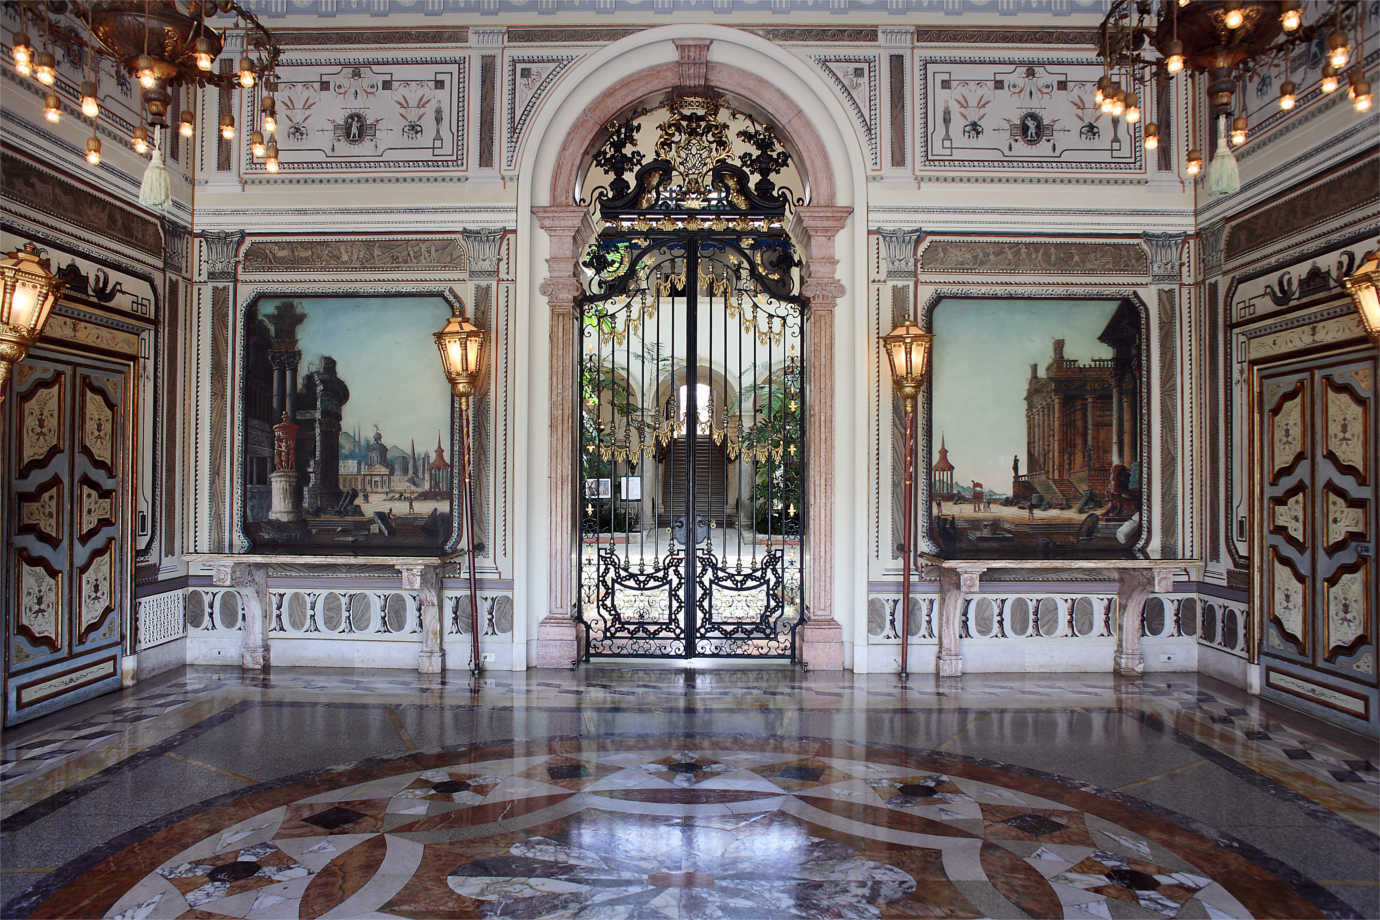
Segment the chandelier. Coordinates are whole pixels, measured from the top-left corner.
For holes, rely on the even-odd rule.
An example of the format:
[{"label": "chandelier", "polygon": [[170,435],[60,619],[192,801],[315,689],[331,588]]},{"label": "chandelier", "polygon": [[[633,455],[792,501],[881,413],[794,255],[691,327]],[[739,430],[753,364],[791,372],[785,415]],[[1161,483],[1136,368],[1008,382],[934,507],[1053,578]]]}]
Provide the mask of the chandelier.
[{"label": "chandelier", "polygon": [[[1250,128],[1244,105],[1246,80],[1283,68],[1277,100],[1280,110],[1289,111],[1298,102],[1298,87],[1291,77],[1293,68],[1303,70],[1314,57],[1322,60],[1320,88],[1325,95],[1338,91],[1344,78],[1355,110],[1364,115],[1372,106],[1372,91],[1364,73],[1365,0],[1336,0],[1307,3],[1296,0],[1115,0],[1098,28],[1098,54],[1105,68],[1094,95],[1103,112],[1133,123],[1140,120],[1142,109],[1137,89],[1160,75],[1175,76],[1185,71],[1205,75],[1207,95],[1218,130],[1217,150],[1208,173],[1208,189],[1214,194],[1229,194],[1239,189],[1239,178],[1231,148],[1245,143]],[[1203,171],[1203,152],[1196,145],[1188,151],[1185,168],[1190,177]],[[1148,151],[1158,147],[1158,125],[1148,120],[1143,128],[1143,142]]]},{"label": "chandelier", "polygon": [[[74,102],[82,115],[91,121],[92,133],[86,144],[86,159],[93,167],[101,163],[101,143],[96,130],[99,117],[102,80],[133,78],[140,85],[142,122],[132,129],[130,144],[140,155],[153,154],[140,199],[149,204],[145,192],[167,204],[167,177],[161,163],[160,138],[164,128],[189,138],[195,133],[195,114],[190,108],[173,111],[174,89],[178,87],[248,88],[263,80],[266,91],[261,105],[261,123],[250,139],[256,155],[265,157],[269,171],[277,171],[277,144],[263,144],[263,135],[275,132],[274,71],[280,52],[276,39],[253,13],[231,0],[18,0],[20,24],[12,43],[13,64],[19,75],[35,79],[46,88],[44,113],[47,120],[56,124],[64,114],[61,86],[79,86]],[[221,72],[215,65],[230,28],[245,32],[245,50],[234,68]],[[58,51],[81,72],[60,81],[57,67]],[[236,129],[233,114],[220,117],[219,132],[224,139],[234,139]]]}]

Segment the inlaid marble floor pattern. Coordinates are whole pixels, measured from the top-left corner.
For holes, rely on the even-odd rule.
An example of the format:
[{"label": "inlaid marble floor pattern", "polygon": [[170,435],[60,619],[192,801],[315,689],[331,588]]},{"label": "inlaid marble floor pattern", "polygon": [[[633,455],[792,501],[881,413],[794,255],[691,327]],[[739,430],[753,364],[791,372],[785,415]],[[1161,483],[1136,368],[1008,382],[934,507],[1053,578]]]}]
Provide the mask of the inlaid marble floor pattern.
[{"label": "inlaid marble floor pattern", "polygon": [[579,671],[428,678],[397,671],[184,669],[4,734],[0,741],[2,916],[155,918],[476,917],[555,918],[1070,917],[1125,918],[1380,917],[1380,777],[1376,745],[1196,675],[1159,675],[1128,681],[1100,675],[970,676],[955,682],[767,669],[584,668]]}]

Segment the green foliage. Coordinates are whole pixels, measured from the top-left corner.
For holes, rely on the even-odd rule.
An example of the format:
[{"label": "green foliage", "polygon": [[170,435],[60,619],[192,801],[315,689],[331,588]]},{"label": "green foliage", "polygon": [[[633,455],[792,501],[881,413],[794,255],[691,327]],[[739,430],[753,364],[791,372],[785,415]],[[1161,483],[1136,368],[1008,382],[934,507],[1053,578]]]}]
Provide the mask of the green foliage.
[{"label": "green foliage", "polygon": [[794,503],[798,517],[803,501],[804,473],[804,415],[801,365],[793,360],[767,381],[754,384],[741,390],[732,411],[754,420],[742,435],[742,446],[745,454],[766,452],[767,457],[755,461],[758,529],[766,530],[768,513],[772,516],[772,531],[781,532],[782,522],[791,523],[788,507]]}]

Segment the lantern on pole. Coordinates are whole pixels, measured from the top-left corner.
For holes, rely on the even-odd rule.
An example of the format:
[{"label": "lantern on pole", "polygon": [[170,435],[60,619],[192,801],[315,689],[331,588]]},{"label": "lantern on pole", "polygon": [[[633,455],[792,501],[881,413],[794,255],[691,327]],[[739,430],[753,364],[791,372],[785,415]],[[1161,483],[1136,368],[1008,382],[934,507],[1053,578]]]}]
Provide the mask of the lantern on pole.
[{"label": "lantern on pole", "polygon": [[472,643],[472,671],[477,675],[480,670],[480,660],[477,585],[476,579],[472,474],[469,413],[472,399],[481,380],[485,333],[462,314],[463,305],[457,305],[442,330],[433,335],[441,357],[443,371],[459,404],[461,463],[461,502],[466,531]]},{"label": "lantern on pole", "polygon": [[910,572],[913,549],[914,514],[913,501],[914,459],[914,403],[927,372],[933,335],[925,332],[914,322],[907,320],[881,338],[890,366],[894,388],[904,401],[905,450],[903,490],[904,527],[903,534],[903,581],[900,675],[901,682],[908,680],[908,655],[910,608]]}]

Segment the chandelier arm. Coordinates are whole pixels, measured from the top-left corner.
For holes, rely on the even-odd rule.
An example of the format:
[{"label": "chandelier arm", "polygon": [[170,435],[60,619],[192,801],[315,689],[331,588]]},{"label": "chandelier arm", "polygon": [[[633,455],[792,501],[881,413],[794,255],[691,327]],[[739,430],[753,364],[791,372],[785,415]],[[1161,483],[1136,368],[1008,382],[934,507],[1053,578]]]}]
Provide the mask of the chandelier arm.
[{"label": "chandelier arm", "polygon": [[[94,39],[94,30],[90,23],[94,10],[94,4],[81,0],[70,0],[69,10],[71,16],[87,28],[93,38],[88,38],[64,24],[45,8],[45,4],[20,3],[21,13],[29,13],[42,20],[46,42],[49,47],[59,44],[70,47],[75,46],[112,61],[118,70],[128,70],[123,61],[98,40]],[[255,14],[232,1],[224,13],[239,16],[254,33],[253,47],[263,55],[262,68],[266,75],[274,70],[281,55],[280,47],[270,31],[262,23]],[[178,83],[185,84],[227,86],[234,82],[235,74],[225,75],[212,72],[179,78]],[[199,29],[215,29],[203,19],[198,22]],[[147,53],[147,18],[143,48]]]}]

